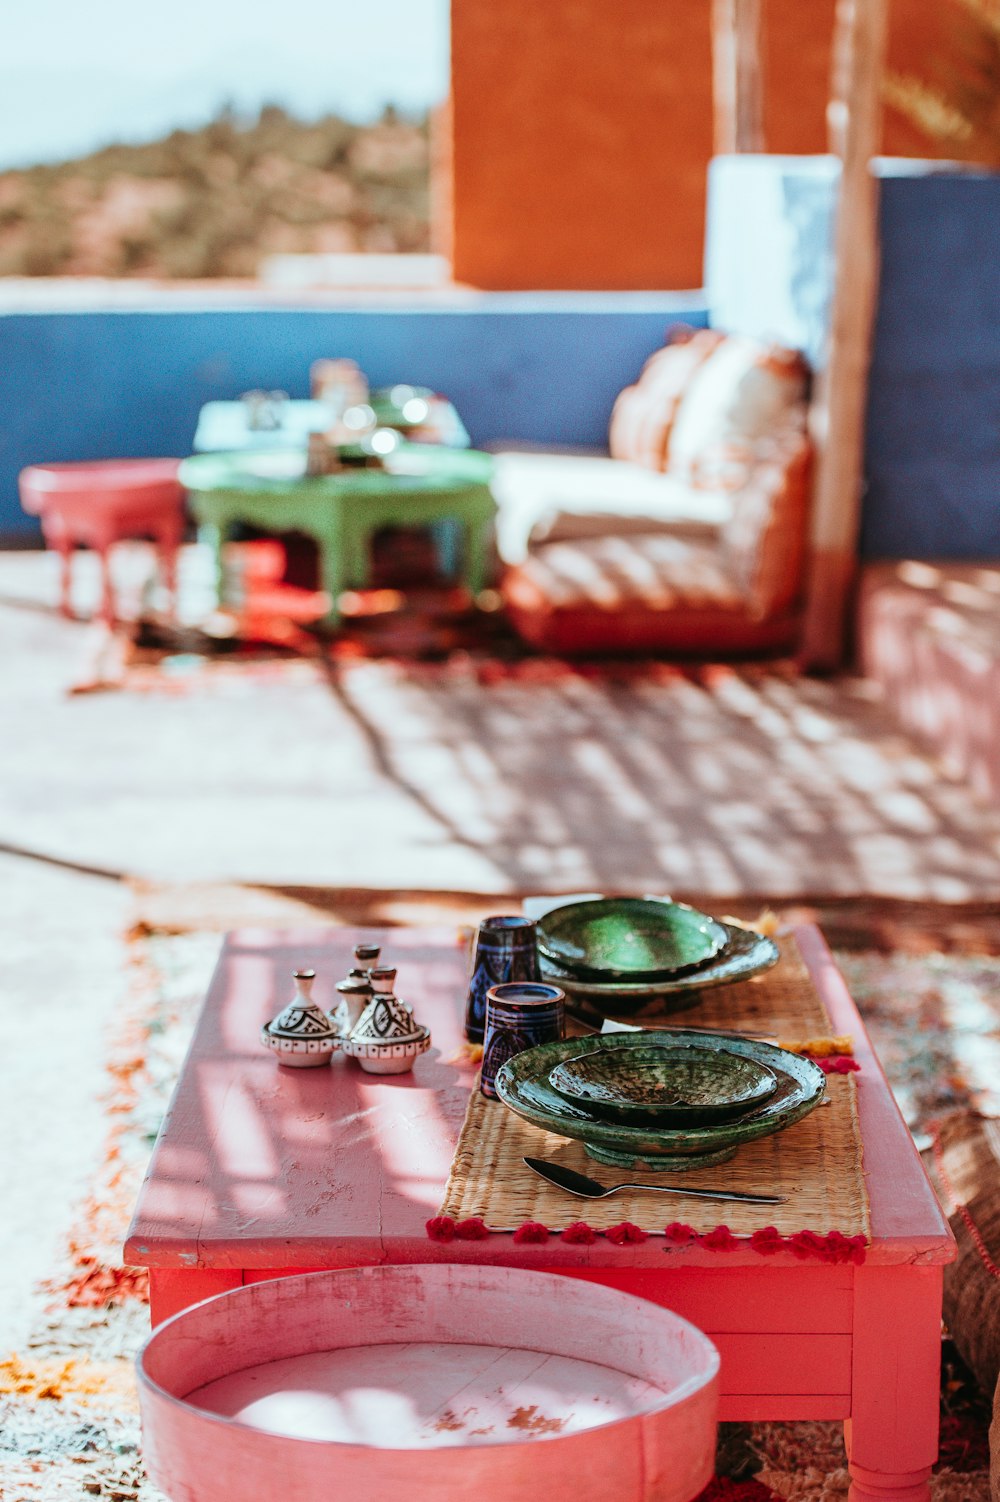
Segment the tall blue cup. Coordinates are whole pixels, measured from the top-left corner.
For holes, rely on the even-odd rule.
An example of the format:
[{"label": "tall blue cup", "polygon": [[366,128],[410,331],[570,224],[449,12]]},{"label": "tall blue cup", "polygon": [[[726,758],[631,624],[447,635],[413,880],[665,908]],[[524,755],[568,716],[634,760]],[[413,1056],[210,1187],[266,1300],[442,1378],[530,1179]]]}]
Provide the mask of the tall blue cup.
[{"label": "tall blue cup", "polygon": [[514,981],[537,981],[540,977],[536,938],[535,920],[518,915],[500,915],[484,918],[479,925],[468,991],[465,1026],[466,1037],[473,1042],[483,1042],[485,1034],[487,991],[495,985]]}]

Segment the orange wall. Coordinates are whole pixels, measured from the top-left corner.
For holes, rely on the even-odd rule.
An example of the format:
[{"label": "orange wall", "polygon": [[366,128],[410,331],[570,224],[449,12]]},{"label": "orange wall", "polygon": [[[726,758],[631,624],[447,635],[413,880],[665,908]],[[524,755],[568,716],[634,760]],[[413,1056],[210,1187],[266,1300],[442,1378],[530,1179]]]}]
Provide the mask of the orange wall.
[{"label": "orange wall", "polygon": [[[710,0],[452,0],[451,235],[455,279],[490,289],[684,289],[701,284],[706,169],[712,146]],[[826,150],[825,119],[834,0],[769,0],[766,6],[765,131],[770,152],[810,153]],[[926,0],[895,0],[892,49],[917,61],[929,41]],[[886,150],[902,154],[929,154],[904,123],[888,121]]]}]

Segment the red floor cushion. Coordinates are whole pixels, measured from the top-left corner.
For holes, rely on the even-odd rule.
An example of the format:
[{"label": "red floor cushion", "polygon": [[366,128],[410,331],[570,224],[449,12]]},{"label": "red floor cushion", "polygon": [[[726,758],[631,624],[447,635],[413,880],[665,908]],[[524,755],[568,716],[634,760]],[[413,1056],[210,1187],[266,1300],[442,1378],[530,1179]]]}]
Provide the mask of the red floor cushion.
[{"label": "red floor cushion", "polygon": [[745,598],[726,571],[716,548],[659,533],[555,543],[535,551],[523,564],[507,571],[502,586],[507,615],[523,638],[543,650],[561,654],[658,651],[688,654],[773,651],[790,643],[797,623],[793,617],[751,620]]}]

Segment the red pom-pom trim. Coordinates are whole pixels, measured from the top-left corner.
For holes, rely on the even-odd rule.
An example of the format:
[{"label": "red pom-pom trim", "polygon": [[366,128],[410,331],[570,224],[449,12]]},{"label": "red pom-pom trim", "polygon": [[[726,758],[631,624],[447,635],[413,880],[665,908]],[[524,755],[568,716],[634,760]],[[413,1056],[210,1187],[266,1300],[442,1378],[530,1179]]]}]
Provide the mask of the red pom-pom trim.
[{"label": "red pom-pom trim", "polygon": [[769,1256],[779,1251],[785,1240],[775,1227],[769,1226],[751,1233],[750,1242],[754,1250],[762,1255]]},{"label": "red pom-pom trim", "polygon": [[568,1226],[561,1232],[561,1239],[572,1244],[591,1245],[598,1239],[598,1233],[585,1222],[579,1221]]},{"label": "red pom-pom trim", "polygon": [[550,1235],[548,1228],[537,1222],[530,1221],[522,1224],[514,1233],[513,1240],[515,1244],[537,1244],[546,1242]]},{"label": "red pom-pom trim", "polygon": [[851,1073],[860,1071],[861,1067],[857,1060],[847,1055],[834,1055],[813,1060],[826,1075],[835,1074],[845,1075]]},{"label": "red pom-pom trim", "polygon": [[719,1225],[710,1232],[704,1235],[700,1239],[703,1245],[713,1250],[722,1251],[734,1250],[739,1244],[738,1238],[724,1225]]},{"label": "red pom-pom trim", "polygon": [[677,1222],[672,1222],[665,1227],[664,1234],[667,1241],[676,1246],[681,1247],[692,1244],[697,1238],[698,1234],[693,1227],[685,1223]]},{"label": "red pom-pom trim", "polygon": [[648,1240],[648,1233],[632,1223],[626,1221],[607,1229],[604,1233],[606,1239],[619,1246],[625,1245],[640,1244]]},{"label": "red pom-pom trim", "polygon": [[826,1241],[831,1261],[838,1263],[849,1262],[861,1266],[865,1260],[867,1245],[865,1237],[859,1234],[848,1238],[836,1229],[827,1234]]},{"label": "red pom-pom trim", "polygon": [[[759,1255],[770,1256],[787,1247],[798,1260],[814,1259],[825,1263],[862,1265],[866,1259],[867,1241],[863,1235],[846,1236],[837,1229],[824,1234],[806,1229],[784,1236],[773,1226],[757,1229],[749,1238],[737,1236],[722,1224],[702,1234],[684,1222],[671,1222],[664,1229],[664,1238],[670,1246],[681,1248],[697,1243],[711,1251],[730,1252],[746,1244]],[[561,1232],[552,1232],[540,1222],[528,1221],[512,1233],[515,1244],[544,1244],[554,1233],[570,1244],[591,1245],[602,1235],[615,1246],[640,1245],[649,1239],[649,1233],[630,1222],[623,1222],[601,1233],[582,1221],[573,1223]],[[492,1232],[480,1217],[471,1217],[458,1222],[448,1216],[436,1216],[425,1222],[429,1239],[444,1243],[457,1239],[471,1241],[485,1240]]]},{"label": "red pom-pom trim", "polygon": [[486,1239],[491,1233],[481,1217],[471,1217],[458,1222],[455,1228],[455,1234],[459,1239],[473,1241]]},{"label": "red pom-pom trim", "polygon": [[452,1217],[440,1215],[427,1220],[425,1227],[428,1237],[433,1240],[440,1242],[451,1242],[455,1236],[456,1224]]},{"label": "red pom-pom trim", "polygon": [[790,1237],[789,1242],[793,1255],[801,1261],[813,1257],[823,1261],[829,1260],[826,1250],[825,1239],[815,1232],[804,1228]]}]

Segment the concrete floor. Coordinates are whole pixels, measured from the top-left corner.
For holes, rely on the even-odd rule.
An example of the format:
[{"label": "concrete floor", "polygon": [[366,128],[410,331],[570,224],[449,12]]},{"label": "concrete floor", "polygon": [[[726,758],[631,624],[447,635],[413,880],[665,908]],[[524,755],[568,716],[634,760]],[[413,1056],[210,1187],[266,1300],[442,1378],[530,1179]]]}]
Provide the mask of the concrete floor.
[{"label": "concrete floor", "polygon": [[[610,889],[772,897],[863,893],[953,901],[1000,897],[1000,810],[976,802],[899,732],[865,683],[808,681],[725,671],[617,683],[579,675],[523,677],[482,687],[468,671],[406,673],[389,663],[363,663],[332,679],[318,663],[300,662],[269,677],[235,665],[203,671],[181,662],[186,692],[153,691],[67,695],[92,635],[55,614],[56,561],[46,554],[0,554],[0,988],[5,1026],[4,1089],[0,1096],[5,1214],[0,1221],[0,1359],[23,1335],[33,1277],[45,1271],[100,1151],[103,1038],[125,986],[121,937],[129,906],[121,874],[162,882],[262,882],[479,891]],[[97,578],[87,557],[80,559],[80,598],[92,600]]]},{"label": "concrete floor", "polygon": [[0,905],[3,939],[0,949],[0,1004],[5,1040],[0,1097],[0,1139],[2,1143],[0,1248],[0,1360],[23,1341],[39,1301],[31,1295],[33,1283],[55,1265],[60,1244],[100,1154],[107,1125],[99,1098],[106,1085],[103,1072],[107,1031],[125,986],[123,933],[129,909],[128,894],[120,884],[0,854]]}]

